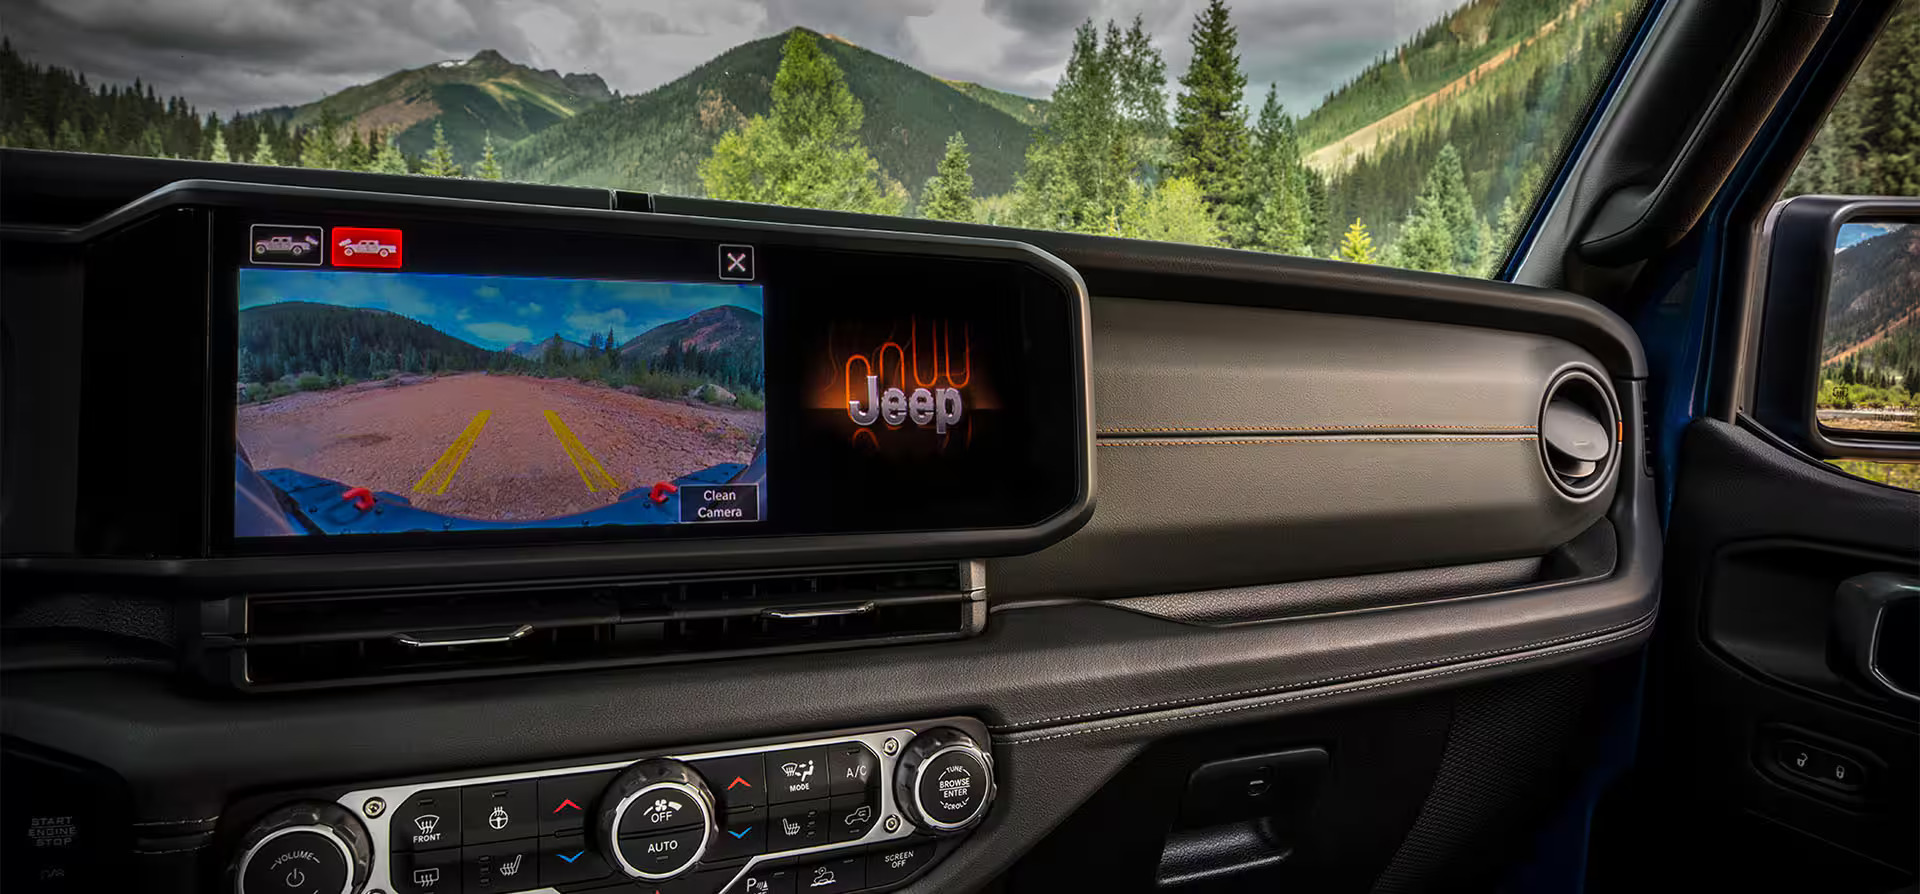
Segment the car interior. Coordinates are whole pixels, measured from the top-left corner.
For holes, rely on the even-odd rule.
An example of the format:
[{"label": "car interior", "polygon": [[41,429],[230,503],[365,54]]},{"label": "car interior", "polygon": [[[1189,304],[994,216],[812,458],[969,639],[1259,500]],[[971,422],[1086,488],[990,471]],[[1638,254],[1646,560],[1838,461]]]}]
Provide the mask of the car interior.
[{"label": "car interior", "polygon": [[[370,894],[919,892],[1912,891],[1920,864],[1920,493],[1860,466],[1911,470],[1920,452],[1912,410],[1852,401],[1847,382],[1896,391],[1911,373],[1859,363],[1920,324],[1919,194],[1781,196],[1878,39],[1920,11],[1893,0],[1671,0],[1633,4],[1601,76],[1491,279],[1170,241],[621,189],[25,148],[0,148],[0,795],[6,890]],[[565,299],[672,311],[646,336],[631,315],[594,317],[591,340],[468,344],[426,314],[480,314],[505,292],[499,334]],[[544,363],[620,364],[641,344],[687,393],[636,424],[620,387],[529,373]],[[1857,294],[1897,302],[1841,355],[1828,351],[1845,272]],[[335,374],[274,357],[327,354],[334,332],[351,344]],[[1843,265],[1883,245],[1899,249],[1879,268]],[[1920,73],[1918,42],[1881,78]]]}]

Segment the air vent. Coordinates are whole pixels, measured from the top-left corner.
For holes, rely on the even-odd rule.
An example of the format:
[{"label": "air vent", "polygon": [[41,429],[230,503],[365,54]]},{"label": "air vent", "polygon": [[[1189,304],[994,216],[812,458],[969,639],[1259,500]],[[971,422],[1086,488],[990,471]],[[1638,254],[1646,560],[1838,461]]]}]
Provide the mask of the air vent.
[{"label": "air vent", "polygon": [[1558,377],[1547,390],[1539,425],[1541,452],[1549,476],[1561,491],[1576,498],[1589,496],[1600,490],[1612,476],[1622,440],[1620,418],[1610,395],[1597,377],[1580,370],[1571,370]]},{"label": "air vent", "polygon": [[986,619],[981,565],[969,563],[930,567],[767,576],[620,580],[528,586],[434,588],[400,591],[302,593],[247,597],[212,604],[202,617],[245,618],[233,631],[208,630],[200,636],[202,670],[220,682],[247,689],[305,688],[659,663],[957,638],[979,631]]}]

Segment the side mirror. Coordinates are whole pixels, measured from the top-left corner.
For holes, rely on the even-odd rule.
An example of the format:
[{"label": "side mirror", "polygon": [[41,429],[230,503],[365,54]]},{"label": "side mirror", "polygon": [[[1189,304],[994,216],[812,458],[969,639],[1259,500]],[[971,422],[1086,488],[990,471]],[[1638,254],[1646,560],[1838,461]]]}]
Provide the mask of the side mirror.
[{"label": "side mirror", "polygon": [[1920,460],[1920,198],[1801,196],[1777,204],[1769,216],[1763,238],[1767,264],[1757,280],[1763,291],[1752,409],[1754,417],[1770,430],[1816,457],[1838,459]]}]

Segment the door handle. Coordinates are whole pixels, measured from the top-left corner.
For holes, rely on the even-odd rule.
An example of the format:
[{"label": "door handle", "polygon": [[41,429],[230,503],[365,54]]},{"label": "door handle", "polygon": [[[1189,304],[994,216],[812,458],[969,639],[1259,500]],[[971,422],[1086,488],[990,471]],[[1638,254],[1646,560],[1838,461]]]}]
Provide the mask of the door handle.
[{"label": "door handle", "polygon": [[1849,578],[1839,585],[1833,607],[1835,637],[1860,675],[1895,697],[1920,702],[1920,578],[1889,572],[1877,572]]}]

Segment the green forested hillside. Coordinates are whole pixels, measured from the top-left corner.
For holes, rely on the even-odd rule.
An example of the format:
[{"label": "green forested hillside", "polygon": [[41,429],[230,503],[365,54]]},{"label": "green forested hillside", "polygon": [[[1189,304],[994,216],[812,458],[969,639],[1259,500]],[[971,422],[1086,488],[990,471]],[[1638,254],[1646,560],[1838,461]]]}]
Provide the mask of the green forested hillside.
[{"label": "green forested hillside", "polygon": [[[1445,101],[1419,111],[1384,147],[1333,176],[1328,188],[1329,216],[1334,221],[1364,220],[1376,236],[1391,244],[1400,238],[1400,223],[1415,204],[1425,178],[1444,147],[1451,144],[1460,156],[1467,193],[1486,227],[1481,255],[1491,264],[1528,211],[1570,134],[1586,113],[1594,84],[1604,78],[1639,0],[1587,0],[1571,18],[1514,51],[1509,58]],[[1482,0],[1463,9],[1458,15],[1497,13],[1492,0]],[[1362,74],[1360,83],[1372,82],[1370,74]]]},{"label": "green forested hillside", "polygon": [[1346,83],[1329,93],[1326,99],[1300,122],[1301,143],[1309,152],[1377,120],[1456,79],[1518,41],[1536,33],[1542,25],[1568,10],[1568,0],[1472,0],[1381,58]]},{"label": "green forested hillside", "polygon": [[1791,178],[1785,195],[1820,194],[1920,196],[1920,0],[1903,0],[1872,50],[1856,71]]},{"label": "green forested hillside", "polygon": [[976,83],[941,79],[943,83],[962,93],[997,109],[1030,126],[1038,126],[1044,122],[1048,106],[1048,100],[1032,98],[994,89]]},{"label": "green forested hillside", "polygon": [[380,310],[291,301],[244,309],[239,316],[239,367],[241,383],[270,383],[290,375],[315,374],[327,384],[381,377],[392,371],[415,373],[483,369],[500,361],[500,354],[470,344],[408,317]]},{"label": "green forested hillside", "polygon": [[[698,167],[722,135],[771,109],[771,87],[788,33],[737,46],[682,77],[645,94],[622,98],[567,120],[515,145],[505,156],[510,178],[687,195],[702,195]],[[1021,165],[1032,129],[1007,113],[911,67],[834,38],[821,37],[818,44],[845,75],[846,83],[865,110],[861,139],[889,176],[915,191],[932,175],[951,134],[962,131],[973,154],[973,174],[980,193],[991,194],[1009,189]]]},{"label": "green forested hillside", "polygon": [[0,146],[148,156],[200,157],[203,150],[203,124],[192,106],[179,97],[158,98],[151,85],[90,85],[85,76],[62,68],[38,66],[22,56],[8,39],[0,38]]},{"label": "green forested hillside", "polygon": [[377,81],[348,88],[323,99],[296,108],[268,110],[261,115],[299,128],[317,125],[325,114],[362,133],[375,130],[394,135],[402,152],[412,156],[424,156],[432,146],[434,125],[441,124],[456,161],[466,166],[481,158],[483,140],[490,134],[497,147],[512,143],[613,98],[611,92],[597,75],[540,71],[509,61],[494,50],[484,50],[465,61],[446,61],[395,73]]}]

